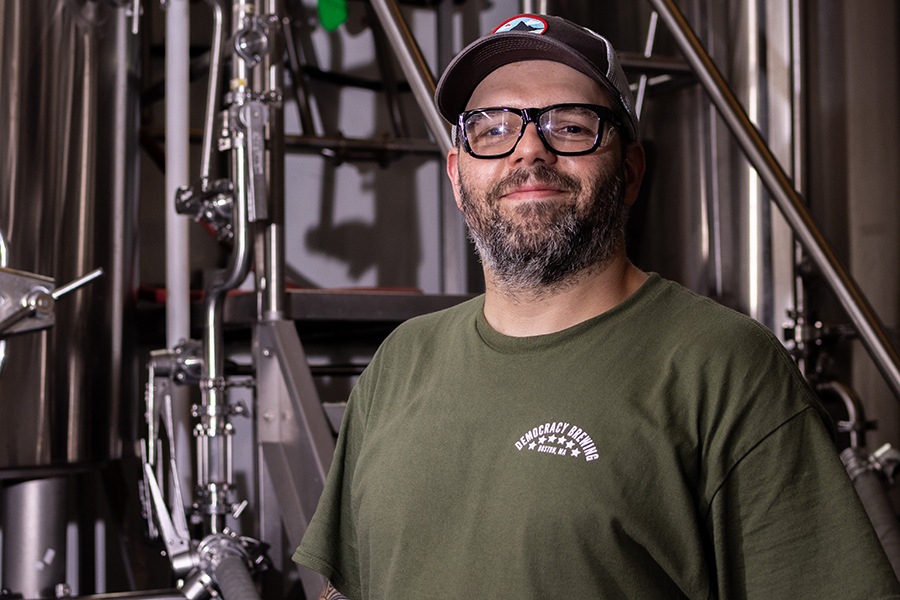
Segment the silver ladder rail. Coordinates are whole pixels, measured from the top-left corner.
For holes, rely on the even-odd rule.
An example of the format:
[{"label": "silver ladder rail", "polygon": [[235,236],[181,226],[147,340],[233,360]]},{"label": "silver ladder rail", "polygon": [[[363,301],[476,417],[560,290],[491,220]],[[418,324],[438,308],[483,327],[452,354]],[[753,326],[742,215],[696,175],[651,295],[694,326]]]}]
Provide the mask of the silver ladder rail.
[{"label": "silver ladder rail", "polygon": [[673,0],[649,0],[666,24],[692,69],[776,203],[788,224],[835,294],[856,328],[865,347],[896,397],[900,401],[900,358],[890,342],[883,325],[857,284],[842,266],[814,221],[803,200],[762,137],[749,118],[687,21]]},{"label": "silver ladder rail", "polygon": [[426,124],[444,155],[449,151],[452,145],[448,126],[438,112],[433,100],[436,84],[435,80],[405,19],[396,0],[372,0],[371,3],[382,26],[426,122]]}]

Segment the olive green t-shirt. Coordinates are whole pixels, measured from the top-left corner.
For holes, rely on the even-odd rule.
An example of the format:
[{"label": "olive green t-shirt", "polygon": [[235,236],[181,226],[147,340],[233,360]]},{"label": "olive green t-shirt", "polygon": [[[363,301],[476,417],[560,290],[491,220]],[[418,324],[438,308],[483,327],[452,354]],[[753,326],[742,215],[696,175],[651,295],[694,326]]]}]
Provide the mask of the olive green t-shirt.
[{"label": "olive green t-shirt", "polygon": [[351,599],[579,599],[836,598],[900,598],[894,576],[834,449],[814,396],[777,340],[760,325],[654,274],[632,297],[606,313],[558,333],[524,338],[507,337],[493,330],[483,318],[483,297],[403,324],[384,343],[352,392],[321,503],[293,559],[321,573]]}]

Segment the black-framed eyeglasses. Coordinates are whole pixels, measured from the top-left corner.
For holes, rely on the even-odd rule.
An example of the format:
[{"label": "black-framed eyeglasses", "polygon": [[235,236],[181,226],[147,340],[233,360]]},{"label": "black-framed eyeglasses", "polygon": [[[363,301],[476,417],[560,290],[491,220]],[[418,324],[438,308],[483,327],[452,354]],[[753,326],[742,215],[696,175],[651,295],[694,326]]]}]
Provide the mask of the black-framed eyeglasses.
[{"label": "black-framed eyeglasses", "polygon": [[552,105],[542,108],[528,108],[520,109],[505,107],[478,108],[460,113],[458,124],[465,150],[475,158],[500,158],[510,155],[515,149],[529,122],[534,123],[540,138],[546,147],[555,154],[565,156],[575,156],[589,154],[606,144],[610,137],[607,133],[607,123],[619,131],[624,131],[620,120],[610,108],[599,105],[569,103]]}]

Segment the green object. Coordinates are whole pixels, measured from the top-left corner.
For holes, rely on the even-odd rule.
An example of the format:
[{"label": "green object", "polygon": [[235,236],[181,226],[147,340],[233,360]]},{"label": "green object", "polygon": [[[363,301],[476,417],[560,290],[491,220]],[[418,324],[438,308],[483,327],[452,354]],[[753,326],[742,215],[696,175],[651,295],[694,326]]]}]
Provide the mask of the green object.
[{"label": "green object", "polygon": [[347,4],[346,0],[318,0],[318,13],[322,26],[328,31],[334,31],[347,20],[348,15]]}]

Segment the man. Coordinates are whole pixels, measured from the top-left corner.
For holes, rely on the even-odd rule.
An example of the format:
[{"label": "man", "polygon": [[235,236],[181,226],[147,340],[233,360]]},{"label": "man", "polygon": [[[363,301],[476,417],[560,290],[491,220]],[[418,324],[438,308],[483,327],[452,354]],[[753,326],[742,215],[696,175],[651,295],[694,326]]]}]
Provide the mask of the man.
[{"label": "man", "polygon": [[464,50],[446,69],[436,91],[437,107],[456,127],[456,145],[447,158],[447,173],[484,267],[486,294],[454,308],[406,322],[385,341],[351,395],[323,498],[294,559],[322,573],[331,582],[322,597],[398,599],[486,598],[900,598],[897,582],[836,455],[815,398],[776,339],[755,322],[632,265],[624,254],[624,223],[643,179],[644,161],[631,94],[612,47],[601,36],[559,18],[527,14],[511,19]]}]

